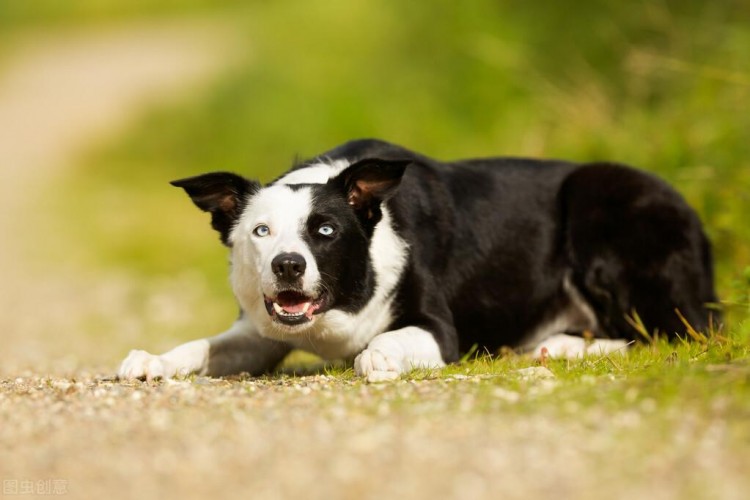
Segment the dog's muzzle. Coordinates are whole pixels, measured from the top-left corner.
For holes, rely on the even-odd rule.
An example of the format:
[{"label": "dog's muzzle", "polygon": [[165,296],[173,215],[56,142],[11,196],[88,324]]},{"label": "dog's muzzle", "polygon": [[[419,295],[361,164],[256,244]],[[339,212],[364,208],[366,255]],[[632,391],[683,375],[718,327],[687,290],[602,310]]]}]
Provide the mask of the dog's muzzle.
[{"label": "dog's muzzle", "polygon": [[281,253],[272,260],[271,267],[276,279],[279,290],[274,297],[264,296],[266,310],[273,320],[289,326],[304,324],[313,320],[313,315],[320,312],[327,302],[325,293],[320,293],[313,295],[304,292],[302,288],[302,280],[304,276],[307,264],[303,256],[297,253]]}]

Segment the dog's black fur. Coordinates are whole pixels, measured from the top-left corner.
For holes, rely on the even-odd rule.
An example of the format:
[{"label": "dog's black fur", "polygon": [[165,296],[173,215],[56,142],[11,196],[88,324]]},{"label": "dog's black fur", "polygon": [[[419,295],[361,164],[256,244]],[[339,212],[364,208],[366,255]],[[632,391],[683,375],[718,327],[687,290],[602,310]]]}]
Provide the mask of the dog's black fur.
[{"label": "dog's black fur", "polygon": [[397,291],[395,320],[392,329],[410,325],[420,326],[434,334],[446,361],[453,361],[475,344],[490,351],[518,344],[532,328],[555,315],[567,302],[562,283],[566,274],[594,310],[600,326],[597,337],[636,339],[640,336],[626,318],[637,313],[649,331],[658,331],[672,338],[687,330],[676,310],[698,331],[708,328],[713,314],[709,306],[716,303],[710,246],[696,214],[673,188],[657,177],[625,166],[608,163],[577,164],[560,161],[502,158],[441,162],[379,140],[361,140],[347,143],[320,156],[333,160],[346,157],[351,163],[376,158],[387,163],[409,161],[396,194],[389,201],[399,233],[410,245],[409,262]]}]

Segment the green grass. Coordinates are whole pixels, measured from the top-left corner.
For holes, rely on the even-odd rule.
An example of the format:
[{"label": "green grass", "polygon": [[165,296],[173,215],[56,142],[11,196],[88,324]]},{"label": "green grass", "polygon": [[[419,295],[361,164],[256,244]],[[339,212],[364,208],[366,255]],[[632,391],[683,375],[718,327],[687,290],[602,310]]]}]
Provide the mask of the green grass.
[{"label": "green grass", "polygon": [[[662,2],[658,3],[584,2],[573,13],[563,4],[538,5],[520,1],[504,4],[483,0],[460,5],[446,0],[426,5],[393,1],[352,3],[341,0],[308,4],[289,2],[254,2],[233,8],[249,53],[248,59],[202,94],[190,100],[153,109],[120,137],[91,151],[64,187],[65,195],[53,200],[65,220],[76,220],[71,241],[88,241],[79,259],[135,273],[143,280],[158,279],[191,267],[203,271],[210,284],[208,301],[228,301],[223,252],[208,224],[179,191],[166,185],[168,180],[211,170],[234,170],[266,181],[288,167],[295,156],[313,155],[350,138],[370,136],[391,140],[440,158],[507,154],[565,158],[582,161],[606,159],[629,163],[661,175],[674,184],[702,216],[714,245],[719,291],[727,309],[727,333],[740,340],[750,339],[750,226],[744,220],[750,209],[750,91],[750,12],[738,2]],[[40,10],[29,10],[24,2],[7,4],[8,24],[17,27],[54,22],[74,23],[78,16],[98,22],[127,17],[166,15],[179,9],[170,3],[157,12],[141,3],[102,11],[94,2],[80,2],[75,8],[48,1]],[[206,14],[216,8],[196,0],[189,11]]]},{"label": "green grass", "polygon": [[[608,429],[616,449],[635,448],[633,459],[642,464],[644,450],[654,446],[672,449],[687,456],[694,453],[672,442],[681,429],[688,427],[689,450],[698,446],[708,429],[720,422],[722,427],[732,438],[733,447],[724,449],[724,459],[740,453],[750,441],[750,431],[745,423],[750,414],[750,364],[748,346],[728,341],[713,341],[704,344],[690,343],[671,345],[663,342],[636,346],[626,355],[592,356],[576,360],[548,360],[545,364],[553,376],[549,378],[525,378],[521,370],[540,365],[529,357],[508,355],[499,358],[479,357],[439,370],[418,370],[402,377],[401,381],[379,385],[376,389],[366,389],[366,384],[343,365],[317,370],[328,376],[322,387],[335,392],[337,398],[311,397],[305,401],[315,414],[327,415],[343,408],[353,408],[352,413],[378,419],[385,413],[398,420],[446,417],[461,420],[465,418],[488,418],[508,424],[535,418],[547,419],[561,430],[571,425],[593,430]],[[267,384],[284,386],[307,383],[308,378],[298,378],[302,372],[287,371],[260,380]],[[608,462],[626,467],[628,458],[621,456],[610,456]],[[581,446],[591,445],[584,431]],[[231,382],[242,383],[251,379],[236,377]],[[553,450],[557,443],[551,442],[547,445]]]}]

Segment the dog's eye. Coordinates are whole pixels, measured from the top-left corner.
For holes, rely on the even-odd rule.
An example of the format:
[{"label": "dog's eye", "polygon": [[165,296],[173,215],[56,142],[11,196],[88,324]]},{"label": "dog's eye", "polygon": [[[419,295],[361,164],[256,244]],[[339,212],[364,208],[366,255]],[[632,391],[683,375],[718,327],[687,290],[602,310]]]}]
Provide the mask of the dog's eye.
[{"label": "dog's eye", "polygon": [[263,224],[259,224],[259,225],[255,227],[252,232],[255,236],[262,237],[268,236],[270,233],[270,229],[267,225]]},{"label": "dog's eye", "polygon": [[324,236],[332,236],[335,231],[334,227],[332,225],[328,224],[322,224],[318,229],[318,233]]}]

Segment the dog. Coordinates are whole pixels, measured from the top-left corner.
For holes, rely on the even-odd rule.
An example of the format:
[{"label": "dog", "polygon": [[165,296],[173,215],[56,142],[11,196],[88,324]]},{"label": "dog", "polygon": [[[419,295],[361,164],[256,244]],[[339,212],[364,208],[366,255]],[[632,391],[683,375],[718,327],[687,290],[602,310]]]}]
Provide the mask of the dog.
[{"label": "dog", "polygon": [[537,355],[572,357],[619,350],[641,336],[633,322],[673,339],[686,333],[687,325],[701,331],[713,325],[711,304],[716,303],[710,245],[697,215],[676,191],[659,178],[624,165],[608,163],[577,164],[572,162],[505,157],[442,162],[382,140],[354,140],[296,166],[266,186],[233,173],[217,172],[175,181],[201,210],[211,213],[211,224],[231,253],[230,281],[241,311],[230,329],[212,338],[191,341],[159,356],[133,349],[117,372],[121,379],[170,377],[195,373],[218,377],[245,372],[256,376],[273,370],[292,349],[303,349],[327,359],[349,359],[357,374],[371,380],[393,379],[415,368],[438,368],[458,361],[461,355],[476,349],[492,353],[505,346]]}]

